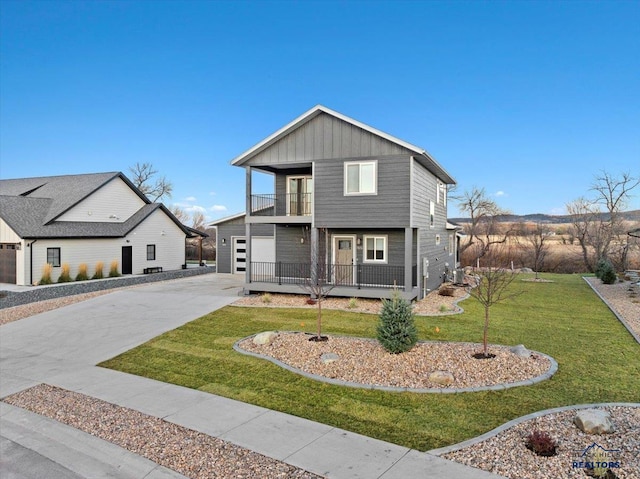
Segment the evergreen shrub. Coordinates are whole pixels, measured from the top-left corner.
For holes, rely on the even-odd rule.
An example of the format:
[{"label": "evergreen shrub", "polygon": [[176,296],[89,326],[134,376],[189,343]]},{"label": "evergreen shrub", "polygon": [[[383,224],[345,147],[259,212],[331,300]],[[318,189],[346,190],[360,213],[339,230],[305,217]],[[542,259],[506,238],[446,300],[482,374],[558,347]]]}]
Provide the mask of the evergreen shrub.
[{"label": "evergreen shrub", "polygon": [[381,345],[389,352],[393,354],[397,354],[408,351],[417,343],[417,330],[415,326],[414,316],[411,304],[406,300],[402,298],[397,290],[394,290],[391,299],[383,299],[383,306],[379,318],[379,323],[377,327],[377,338]]}]

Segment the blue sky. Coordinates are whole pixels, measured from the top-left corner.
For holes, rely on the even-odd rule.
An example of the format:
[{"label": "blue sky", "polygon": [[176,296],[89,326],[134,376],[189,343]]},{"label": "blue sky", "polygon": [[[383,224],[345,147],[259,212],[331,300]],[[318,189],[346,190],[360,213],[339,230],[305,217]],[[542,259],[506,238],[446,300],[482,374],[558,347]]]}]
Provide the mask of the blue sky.
[{"label": "blue sky", "polygon": [[[460,191],[481,186],[502,206],[517,214],[538,213],[563,214],[565,203],[586,194],[599,171],[640,173],[640,1],[376,1],[55,1],[0,0],[0,178],[127,170],[137,162],[150,162],[174,184],[174,195],[164,203],[202,211],[212,220],[244,210],[244,170],[229,165],[229,161],[315,105],[320,104],[426,149],[458,180]],[[629,207],[640,208],[640,190]],[[449,216],[459,216],[457,208],[450,206]]]}]

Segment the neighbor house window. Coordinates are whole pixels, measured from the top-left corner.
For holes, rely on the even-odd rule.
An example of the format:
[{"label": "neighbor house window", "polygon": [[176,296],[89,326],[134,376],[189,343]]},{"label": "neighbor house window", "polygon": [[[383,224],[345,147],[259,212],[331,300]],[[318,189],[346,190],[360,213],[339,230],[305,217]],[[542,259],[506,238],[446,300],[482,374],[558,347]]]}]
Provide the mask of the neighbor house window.
[{"label": "neighbor house window", "polygon": [[430,201],[430,218],[429,216],[430,227],[433,228],[435,224],[435,205],[433,201]]},{"label": "neighbor house window", "polygon": [[387,263],[387,236],[364,236],[365,251],[364,254],[364,262],[370,262]]},{"label": "neighbor house window", "polygon": [[156,245],[150,244],[151,245],[147,245],[147,259],[148,261],[157,259],[156,258]]},{"label": "neighbor house window", "polygon": [[345,177],[344,191],[345,195],[368,194],[377,194],[377,162],[373,161],[367,162],[349,162],[345,163],[344,177]]},{"label": "neighbor house window", "polygon": [[60,264],[61,252],[60,248],[47,248],[47,263],[48,263],[55,267],[60,267]]},{"label": "neighbor house window", "polygon": [[447,186],[443,183],[439,181],[437,183],[437,189],[436,200],[438,204],[442,203],[445,207],[446,205],[447,191]]},{"label": "neighbor house window", "polygon": [[454,236],[453,234],[449,234],[449,253],[452,254],[453,254],[454,250]]}]

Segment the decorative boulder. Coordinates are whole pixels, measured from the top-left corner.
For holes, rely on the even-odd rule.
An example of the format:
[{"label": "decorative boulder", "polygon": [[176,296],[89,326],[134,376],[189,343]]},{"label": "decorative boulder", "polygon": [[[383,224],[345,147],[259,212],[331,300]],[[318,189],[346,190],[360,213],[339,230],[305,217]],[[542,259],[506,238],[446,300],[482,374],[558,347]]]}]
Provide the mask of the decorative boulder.
[{"label": "decorative boulder", "polygon": [[257,345],[267,345],[271,344],[278,334],[273,331],[266,331],[255,335],[253,339],[253,343]]},{"label": "decorative boulder", "polygon": [[336,361],[340,358],[338,354],[334,353],[323,353],[320,359],[323,364],[328,364]]},{"label": "decorative boulder", "polygon": [[574,419],[574,423],[579,429],[588,434],[607,434],[615,432],[615,427],[611,420],[611,416],[607,411],[595,409],[586,409],[584,410],[578,411]]},{"label": "decorative boulder", "polygon": [[531,352],[523,345],[521,344],[510,348],[510,352],[514,354],[519,357],[525,358],[529,358],[531,354]]},{"label": "decorative boulder", "polygon": [[435,371],[429,374],[429,381],[442,386],[448,386],[454,382],[454,377],[452,373],[445,371]]}]

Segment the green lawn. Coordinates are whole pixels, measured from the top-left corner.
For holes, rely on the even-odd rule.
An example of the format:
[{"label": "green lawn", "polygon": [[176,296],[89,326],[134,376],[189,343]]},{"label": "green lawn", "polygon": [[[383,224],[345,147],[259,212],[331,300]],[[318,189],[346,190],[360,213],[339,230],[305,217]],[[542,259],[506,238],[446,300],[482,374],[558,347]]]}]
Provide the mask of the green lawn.
[{"label": "green lawn", "polygon": [[[553,378],[533,386],[513,388],[505,391],[452,394],[393,393],[334,386],[304,378],[266,361],[237,353],[232,348],[233,343],[243,337],[266,330],[302,330],[314,332],[315,310],[227,307],[160,336],[100,365],[107,367],[201,390],[292,414],[419,450],[427,450],[452,444],[478,435],[514,418],[539,410],[566,405],[601,402],[637,402],[640,398],[640,346],[578,275],[544,275],[554,283],[517,282],[511,287],[525,289],[525,294],[493,307],[489,338],[491,343],[512,345],[522,343],[527,347],[551,355],[559,362],[559,370]],[[440,317],[416,317],[420,339],[481,342],[483,314],[480,305],[470,298],[461,303],[465,314]],[[378,316],[324,310],[324,332],[374,338]]]}]

